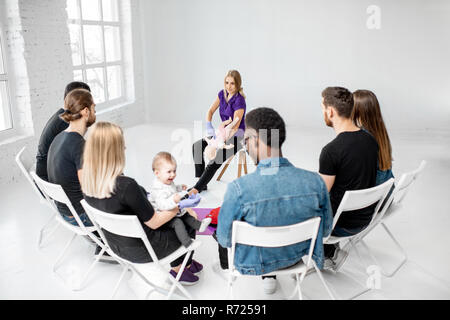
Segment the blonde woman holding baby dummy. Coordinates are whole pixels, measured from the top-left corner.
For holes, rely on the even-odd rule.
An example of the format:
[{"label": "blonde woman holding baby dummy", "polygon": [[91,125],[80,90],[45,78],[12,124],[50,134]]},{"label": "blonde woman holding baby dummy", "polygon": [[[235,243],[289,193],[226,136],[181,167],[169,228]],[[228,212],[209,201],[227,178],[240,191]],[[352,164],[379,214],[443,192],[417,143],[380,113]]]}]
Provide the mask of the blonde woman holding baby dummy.
[{"label": "blonde woman holding baby dummy", "polygon": [[[146,191],[134,179],[123,174],[125,163],[125,146],[122,130],[119,126],[106,122],[99,122],[92,129],[86,143],[83,155],[83,168],[81,180],[81,185],[85,200],[93,207],[108,213],[122,215],[136,215],[141,223],[146,234],[158,258],[164,258],[178,249],[181,245],[174,230],[167,227],[166,223],[172,220],[179,213],[179,208],[163,211],[156,211],[148,200]],[[146,263],[152,260],[142,240],[113,234],[105,231],[105,235],[113,251],[121,257],[135,263]],[[194,274],[200,271],[197,264],[192,263],[192,254],[179,281],[182,285],[193,285],[200,279]],[[172,269],[170,273],[174,278],[180,270],[184,255],[171,263]],[[191,229],[189,233],[191,238],[195,238],[195,230]]]},{"label": "blonde woman holding baby dummy", "polygon": [[[219,92],[213,103],[206,113],[207,131],[207,136],[193,144],[193,155],[195,167],[195,176],[199,179],[193,188],[194,192],[196,191],[201,192],[207,189],[207,185],[213,177],[216,172],[225,161],[237,153],[242,147],[241,143],[245,129],[245,119],[246,107],[245,96],[243,92],[241,76],[237,70],[231,70],[226,75],[224,79],[224,89]],[[217,148],[214,152],[208,149],[208,155],[215,154],[215,158],[210,160],[205,169],[204,153],[208,146],[208,139],[220,139],[220,132],[215,130],[212,124],[213,115],[219,110],[219,115],[222,122],[220,128],[226,128],[226,125],[232,125],[231,130],[226,131],[227,137],[226,141],[222,141],[211,144],[209,148]]]}]

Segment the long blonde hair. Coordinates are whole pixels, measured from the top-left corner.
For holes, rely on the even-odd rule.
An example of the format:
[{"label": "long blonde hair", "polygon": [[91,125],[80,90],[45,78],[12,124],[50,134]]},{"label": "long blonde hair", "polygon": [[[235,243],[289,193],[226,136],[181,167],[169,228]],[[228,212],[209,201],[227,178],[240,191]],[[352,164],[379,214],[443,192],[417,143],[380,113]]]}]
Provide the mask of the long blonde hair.
[{"label": "long blonde hair", "polygon": [[[241,96],[245,99],[246,97],[243,91],[242,84],[242,79],[240,73],[236,70],[230,70],[226,75],[224,79],[224,85],[228,77],[232,77],[234,79],[237,90]],[[228,97],[226,94],[226,88],[224,88],[224,97],[226,101],[227,103],[228,101]]]},{"label": "long blonde hair", "polygon": [[114,191],[117,177],[122,174],[125,164],[125,146],[122,129],[117,125],[107,122],[99,122],[93,126],[85,145],[83,156],[83,166],[81,180],[81,185],[83,193],[90,197],[94,197],[99,199],[110,198]]}]

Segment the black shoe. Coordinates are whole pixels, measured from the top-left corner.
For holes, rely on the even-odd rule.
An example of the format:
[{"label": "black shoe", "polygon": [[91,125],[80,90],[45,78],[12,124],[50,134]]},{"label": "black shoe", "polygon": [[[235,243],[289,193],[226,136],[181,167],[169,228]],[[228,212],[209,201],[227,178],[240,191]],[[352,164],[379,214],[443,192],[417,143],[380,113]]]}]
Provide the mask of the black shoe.
[{"label": "black shoe", "polygon": [[[118,262],[105,251],[102,256],[99,260],[99,262],[109,263],[114,264],[118,264]],[[102,250],[103,249],[99,246],[97,246],[95,252],[94,256],[97,258],[101,252]]]}]

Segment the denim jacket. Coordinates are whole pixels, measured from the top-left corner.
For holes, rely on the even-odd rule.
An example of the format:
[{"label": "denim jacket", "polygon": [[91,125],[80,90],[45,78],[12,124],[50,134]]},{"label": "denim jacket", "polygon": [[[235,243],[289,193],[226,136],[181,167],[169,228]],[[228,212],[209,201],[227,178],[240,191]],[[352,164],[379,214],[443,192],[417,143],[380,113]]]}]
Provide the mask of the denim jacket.
[{"label": "denim jacket", "polygon": [[[232,223],[236,220],[243,221],[255,226],[282,226],[295,224],[314,217],[322,217],[313,254],[313,258],[319,268],[323,267],[324,254],[323,249],[323,238],[329,235],[331,231],[333,218],[328,192],[325,184],[319,174],[294,167],[286,158],[272,158],[261,161],[258,165],[256,171],[232,182],[228,186],[218,218],[217,238],[221,246],[231,248]],[[304,255],[308,255],[310,240],[289,246],[276,248],[258,247],[237,244],[235,254],[235,267],[242,274],[260,275],[291,266],[300,261]]]}]

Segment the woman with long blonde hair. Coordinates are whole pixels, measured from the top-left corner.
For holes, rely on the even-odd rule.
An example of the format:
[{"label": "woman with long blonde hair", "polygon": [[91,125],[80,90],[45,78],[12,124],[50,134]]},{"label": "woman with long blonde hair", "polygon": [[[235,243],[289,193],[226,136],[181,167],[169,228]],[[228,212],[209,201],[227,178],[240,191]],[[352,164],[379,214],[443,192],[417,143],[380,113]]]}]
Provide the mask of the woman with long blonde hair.
[{"label": "woman with long blonde hair", "polygon": [[392,147],[381,112],[380,106],[377,97],[372,91],[366,90],[358,90],[353,93],[354,101],[354,107],[352,115],[352,119],[355,124],[356,125],[369,132],[376,140],[379,146],[376,185],[379,185],[393,177],[392,168]]},{"label": "woman with long blonde hair", "polygon": [[205,170],[205,163],[203,154],[208,144],[205,138],[194,143],[193,148],[193,155],[195,167],[195,176],[200,179],[193,188],[195,192],[201,192],[207,189],[207,185],[225,160],[236,154],[242,147],[241,143],[245,129],[245,123],[246,103],[245,101],[246,97],[243,92],[241,74],[236,70],[230,70],[226,75],[224,79],[224,89],[219,92],[215,100],[209,109],[206,115],[207,126],[207,137],[217,138],[212,123],[212,118],[215,112],[219,109],[219,114],[222,122],[232,122],[236,117],[237,120],[231,131],[227,141],[225,141],[225,145],[233,145],[232,149],[218,149],[215,158],[209,162]]},{"label": "woman with long blonde hair", "polygon": [[[147,236],[158,258],[164,258],[182,246],[173,230],[162,226],[174,218],[178,214],[179,208],[169,211],[155,211],[147,198],[147,192],[132,178],[123,175],[125,164],[125,144],[122,129],[117,125],[106,122],[99,122],[92,129],[86,142],[83,157],[83,170],[81,178],[81,185],[85,200],[92,206],[107,213],[123,215],[136,215],[140,221]],[[141,239],[120,236],[104,231],[105,235],[112,250],[121,257],[135,263],[146,263],[152,260]],[[191,268],[192,254],[180,279],[181,284],[193,284],[198,281],[198,277],[193,277],[186,269]],[[171,273],[175,278],[185,257],[183,256],[171,263],[172,269]],[[195,238],[195,230],[189,230],[191,238]]]}]

